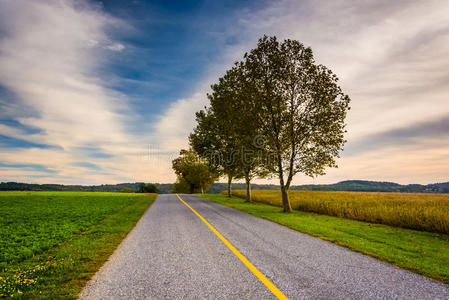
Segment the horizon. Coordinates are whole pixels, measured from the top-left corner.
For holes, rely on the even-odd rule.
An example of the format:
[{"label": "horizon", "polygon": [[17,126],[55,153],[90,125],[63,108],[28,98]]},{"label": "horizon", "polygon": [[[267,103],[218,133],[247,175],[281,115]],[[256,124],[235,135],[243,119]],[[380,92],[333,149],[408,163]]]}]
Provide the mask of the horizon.
[{"label": "horizon", "polygon": [[[423,184],[415,183],[411,183],[403,184],[395,182],[387,181],[375,181],[369,180],[351,179],[347,179],[349,180],[344,180],[332,183],[308,184],[294,184],[290,187],[300,186],[317,185],[334,185],[339,184],[345,182],[362,182],[379,183],[396,184],[404,186],[411,185],[420,185],[424,186],[436,184],[445,184],[449,182],[435,182]],[[35,184],[44,185],[63,185],[70,186],[68,185],[79,186],[93,186],[110,185],[131,184],[142,183],[140,182],[123,182],[104,184],[69,184],[47,183],[21,182],[8,181],[1,181],[0,179],[0,184],[5,183],[29,184],[31,185]],[[145,183],[161,185],[174,185],[170,182],[163,183],[165,182],[143,182]],[[253,183],[250,185],[266,185],[279,186],[279,183]],[[241,184],[245,185],[246,184],[243,179],[238,179],[231,184]],[[217,181],[212,184],[222,184],[226,185],[228,183],[221,181]]]},{"label": "horizon", "polygon": [[[352,99],[347,120],[347,141],[336,169],[327,169],[327,174],[314,179],[300,175],[295,177],[292,185],[333,184],[353,178],[360,180],[406,184],[427,184],[449,182],[449,108],[447,97],[449,93],[449,14],[449,3],[442,1],[392,3],[388,1],[321,3],[310,1],[229,1],[225,3],[210,1],[139,1],[49,0],[30,3],[24,0],[8,0],[0,3],[0,169],[0,182],[31,182],[40,184],[91,185],[143,182],[173,183],[176,177],[171,168],[171,160],[176,157],[181,149],[188,147],[188,136],[195,124],[195,113],[206,105],[209,88],[233,63],[257,45],[258,39],[265,34],[298,40],[313,50],[316,61],[330,68],[340,79],[339,84]],[[255,184],[277,184],[275,179],[254,179]]]}]

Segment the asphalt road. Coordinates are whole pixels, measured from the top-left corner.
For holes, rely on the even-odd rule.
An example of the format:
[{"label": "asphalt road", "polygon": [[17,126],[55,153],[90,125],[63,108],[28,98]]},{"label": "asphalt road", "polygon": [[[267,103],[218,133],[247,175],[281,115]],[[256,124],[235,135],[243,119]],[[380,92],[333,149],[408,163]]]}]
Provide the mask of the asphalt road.
[{"label": "asphalt road", "polygon": [[[197,215],[178,199],[176,195],[160,195],[106,263],[92,279],[80,295],[81,299],[275,299],[274,295]],[[300,233],[277,224],[191,195],[180,195],[182,199],[203,217],[289,299],[449,299],[449,286],[322,240]]]}]

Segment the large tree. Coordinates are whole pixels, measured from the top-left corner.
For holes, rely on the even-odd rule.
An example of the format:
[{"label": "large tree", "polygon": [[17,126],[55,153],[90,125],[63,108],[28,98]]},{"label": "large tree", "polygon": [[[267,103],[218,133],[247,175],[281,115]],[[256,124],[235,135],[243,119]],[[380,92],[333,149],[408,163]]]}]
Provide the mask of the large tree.
[{"label": "large tree", "polygon": [[259,40],[257,47],[245,55],[243,64],[247,106],[251,109],[251,116],[256,118],[261,131],[266,138],[266,150],[272,154],[267,157],[265,164],[270,171],[279,177],[284,211],[290,212],[292,208],[287,194],[294,175],[300,172],[311,177],[324,174],[326,167],[337,167],[335,160],[344,144],[345,119],[349,106],[350,98],[344,94],[338,84],[338,77],[324,66],[315,63],[311,49],[294,40],[286,40],[281,43],[274,37],[265,36]]},{"label": "large tree", "polygon": [[[224,97],[211,97],[211,107],[215,114],[228,119],[228,125],[236,141],[237,151],[236,156],[237,164],[240,176],[245,179],[247,193],[246,194],[246,201],[251,201],[251,181],[257,177],[262,178],[268,174],[263,159],[265,155],[265,138],[261,133],[260,127],[257,118],[252,113],[251,107],[248,106],[249,89],[245,81],[244,65],[240,62],[236,62],[234,67],[227,71],[225,75],[220,79],[218,87],[222,85],[228,86],[224,93]],[[216,86],[212,86],[213,94],[217,94],[220,89]]]},{"label": "large tree", "polygon": [[209,95],[210,107],[197,113],[197,125],[190,137],[190,143],[193,149],[202,156],[206,155],[213,158],[209,160],[218,162],[219,169],[228,177],[228,196],[230,196],[232,179],[244,178],[247,186],[247,201],[251,201],[251,180],[256,176],[265,176],[261,157],[264,150],[255,140],[259,135],[259,127],[247,106],[243,71],[241,63],[237,63],[234,67],[227,71],[223,77],[219,78],[218,83],[211,86],[213,92]]},{"label": "large tree", "polygon": [[180,156],[172,161],[172,167],[178,177],[177,183],[181,186],[189,185],[189,193],[199,192],[203,193],[209,188],[211,184],[217,180],[217,175],[210,168],[208,162],[198,156],[194,151],[181,149]]},{"label": "large tree", "polygon": [[189,138],[190,145],[195,152],[201,157],[207,160],[216,174],[227,176],[228,186],[228,197],[231,197],[232,180],[239,177],[239,173],[237,161],[235,160],[236,148],[236,140],[231,129],[226,123],[229,120],[221,120],[209,109],[207,108],[196,113],[196,118],[197,124]]}]

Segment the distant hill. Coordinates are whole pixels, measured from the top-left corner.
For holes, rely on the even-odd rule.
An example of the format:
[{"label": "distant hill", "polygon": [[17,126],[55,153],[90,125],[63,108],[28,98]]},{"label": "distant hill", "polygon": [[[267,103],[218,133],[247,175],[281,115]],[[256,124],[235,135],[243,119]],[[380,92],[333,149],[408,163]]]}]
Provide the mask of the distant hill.
[{"label": "distant hill", "polygon": [[[424,185],[418,184],[401,185],[393,182],[384,182],[353,180],[349,180],[339,182],[335,184],[319,185],[300,185],[291,187],[292,190],[306,190],[329,191],[349,191],[372,192],[396,192],[431,193],[449,193],[449,182]],[[0,191],[10,191],[14,190],[25,191],[87,191],[110,192],[118,192],[125,188],[137,191],[140,183],[123,183],[112,185],[108,184],[104,185],[93,185],[91,186],[77,185],[41,184],[33,184],[10,182],[2,182],[0,185]],[[252,189],[257,190],[275,190],[279,189],[279,185],[265,184],[252,184]],[[215,183],[209,188],[208,193],[219,193],[227,188],[227,183]],[[168,193],[173,189],[173,184],[166,184],[154,183],[161,193]],[[246,189],[245,183],[233,183],[233,189]]]},{"label": "distant hill", "polygon": [[295,186],[291,189],[300,190],[313,190],[336,191],[353,191],[376,192],[402,192],[425,193],[449,193],[449,182],[443,183],[427,184],[429,185],[413,184],[403,185],[391,182],[364,181],[360,180],[350,180],[346,181],[339,182],[335,184],[323,185],[307,185]]},{"label": "distant hill", "polygon": [[[306,190],[329,191],[349,191],[372,192],[387,192],[432,193],[449,193],[449,182],[424,185],[416,184],[403,185],[391,182],[364,181],[360,180],[348,180],[346,181],[342,181],[335,184],[317,185],[302,185],[292,186],[290,190]],[[267,184],[251,184],[253,190],[278,190],[280,185]],[[227,188],[227,183],[215,183],[209,189],[208,193],[219,193]],[[243,183],[234,183],[232,187],[234,189],[246,189],[246,185]]]}]

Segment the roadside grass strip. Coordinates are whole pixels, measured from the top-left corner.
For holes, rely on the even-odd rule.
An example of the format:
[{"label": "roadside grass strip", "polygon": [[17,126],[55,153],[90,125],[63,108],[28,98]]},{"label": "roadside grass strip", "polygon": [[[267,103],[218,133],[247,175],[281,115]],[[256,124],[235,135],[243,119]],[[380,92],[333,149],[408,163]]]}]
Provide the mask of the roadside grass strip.
[{"label": "roadside grass strip", "polygon": [[420,274],[436,279],[445,283],[449,283],[449,235],[445,234],[413,230],[380,224],[375,224],[314,213],[295,210],[291,213],[284,213],[280,207],[259,203],[247,202],[243,199],[236,197],[229,198],[225,195],[219,194],[197,194],[200,196],[211,201],[275,222],[301,232],[323,239],[384,261]]}]

